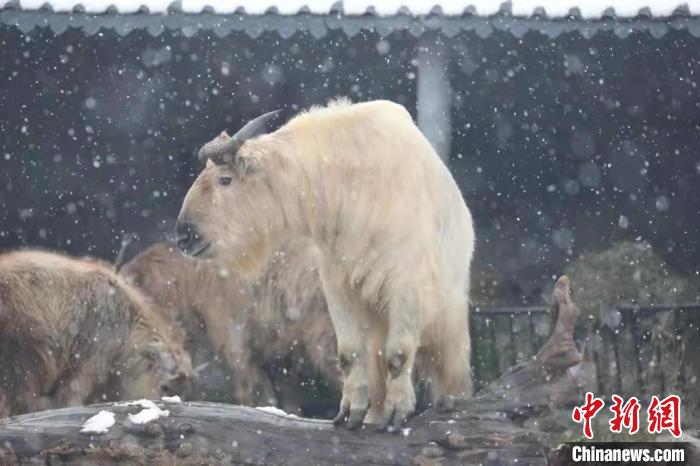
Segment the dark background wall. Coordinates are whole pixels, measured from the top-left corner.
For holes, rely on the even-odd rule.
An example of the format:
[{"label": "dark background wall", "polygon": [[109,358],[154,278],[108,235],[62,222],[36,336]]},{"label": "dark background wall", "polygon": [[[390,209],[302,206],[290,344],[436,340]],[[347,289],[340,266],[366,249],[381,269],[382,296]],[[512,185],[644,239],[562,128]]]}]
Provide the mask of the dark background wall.
[{"label": "dark background wall", "polygon": [[[124,232],[137,232],[146,243],[160,239],[170,232],[182,198],[201,166],[193,156],[197,149],[222,129],[235,130],[247,119],[274,108],[300,109],[342,94],[356,101],[383,97],[405,104],[415,116],[416,38],[399,32],[383,38],[370,32],[349,38],[337,30],[318,40],[302,33],[285,40],[270,32],[253,39],[242,33],[219,38],[202,32],[190,38],[169,31],[157,37],[138,31],[123,37],[110,30],[90,37],[72,29],[58,36],[44,29],[24,35],[12,27],[0,27],[0,250],[32,246],[113,258]],[[676,30],[659,39],[637,32],[624,39],[605,32],[587,40],[575,33],[554,39],[530,32],[522,40],[500,31],[483,40],[470,33],[445,40],[451,52],[450,80],[453,89],[452,146],[449,164],[476,219],[478,242],[475,277],[476,301],[540,301],[541,286],[581,251],[602,249],[619,239],[649,240],[675,269],[687,275],[700,274],[700,71],[699,40]]]}]

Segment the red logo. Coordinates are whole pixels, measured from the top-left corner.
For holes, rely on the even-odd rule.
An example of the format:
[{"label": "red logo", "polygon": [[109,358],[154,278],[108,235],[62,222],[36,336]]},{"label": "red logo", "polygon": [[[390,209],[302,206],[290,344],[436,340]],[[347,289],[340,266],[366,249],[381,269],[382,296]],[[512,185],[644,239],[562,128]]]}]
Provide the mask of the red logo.
[{"label": "red logo", "polygon": [[660,433],[667,429],[673,436],[677,438],[681,436],[680,411],[681,399],[676,395],[670,395],[661,400],[656,396],[652,397],[651,402],[647,411],[648,417],[648,433]]},{"label": "red logo", "polygon": [[583,434],[589,439],[593,438],[591,423],[591,421],[604,406],[604,400],[595,397],[591,392],[586,392],[586,403],[580,407],[575,407],[572,413],[572,420],[578,423],[583,422]]},{"label": "red logo", "polygon": [[623,404],[623,399],[617,395],[612,395],[613,404],[610,408],[614,415],[614,416],[609,422],[611,432],[620,433],[624,427],[629,430],[629,434],[634,434],[638,432],[639,428],[639,419],[640,405],[638,399],[635,397],[631,397],[627,402]]},{"label": "red logo", "polygon": [[[648,433],[657,434],[667,431],[677,438],[682,435],[681,418],[681,398],[676,395],[670,395],[661,400],[656,396],[652,396],[647,412]],[[626,401],[620,396],[613,394],[612,399],[613,403],[610,407],[613,416],[609,422],[610,431],[614,433],[620,433],[626,428],[631,435],[637,433],[640,428],[640,414],[641,406],[639,400],[635,397],[631,397]],[[583,433],[586,438],[593,440],[592,421],[605,405],[603,400],[594,396],[591,392],[586,392],[585,403],[581,406],[574,407],[572,414],[572,421],[583,425]]]}]

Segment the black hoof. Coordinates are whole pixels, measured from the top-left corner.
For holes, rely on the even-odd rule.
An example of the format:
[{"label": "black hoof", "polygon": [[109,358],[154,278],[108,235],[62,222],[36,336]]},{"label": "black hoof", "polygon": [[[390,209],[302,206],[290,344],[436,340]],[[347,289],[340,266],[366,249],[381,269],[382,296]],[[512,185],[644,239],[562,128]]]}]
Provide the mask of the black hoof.
[{"label": "black hoof", "polygon": [[332,421],[335,426],[342,424],[345,420],[348,414],[348,408],[346,407],[341,406],[338,413],[337,414],[333,419]]},{"label": "black hoof", "polygon": [[350,415],[347,421],[346,426],[347,430],[355,430],[362,426],[367,410],[350,410]]}]

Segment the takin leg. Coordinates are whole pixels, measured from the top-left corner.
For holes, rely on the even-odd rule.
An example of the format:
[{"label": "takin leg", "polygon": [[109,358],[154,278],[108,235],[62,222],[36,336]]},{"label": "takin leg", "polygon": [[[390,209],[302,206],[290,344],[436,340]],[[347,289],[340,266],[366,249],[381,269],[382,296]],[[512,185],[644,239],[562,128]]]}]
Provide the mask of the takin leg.
[{"label": "takin leg", "polygon": [[325,382],[332,384],[334,388],[340,389],[340,375],[336,353],[337,343],[332,322],[325,308],[320,310],[315,308],[308,312],[298,325],[301,330],[300,335],[302,342],[303,354],[307,362],[300,371],[306,373],[314,373],[323,378]]},{"label": "takin leg", "polygon": [[452,306],[443,313],[443,318],[440,325],[436,326],[429,347],[435,352],[430,355],[434,362],[434,376],[432,382],[431,398],[434,404],[444,402],[449,397],[462,398],[468,398],[472,396],[472,384],[470,360],[470,337],[468,325],[468,309],[466,304],[462,305],[458,304]]},{"label": "takin leg", "polygon": [[370,391],[368,375],[368,351],[367,344],[371,327],[367,310],[353,301],[351,292],[345,283],[321,269],[321,278],[328,307],[336,335],[338,348],[338,358],[343,380],[342,395],[338,415],[333,419],[334,424],[339,425],[345,422],[348,429],[356,429],[362,425],[370,404]]},{"label": "takin leg", "polygon": [[377,328],[369,345],[370,353],[368,359],[368,367],[371,403],[370,408],[365,419],[365,424],[372,424],[377,425],[382,424],[383,416],[384,401],[386,396],[386,377],[387,377],[385,352],[386,330],[382,324],[381,328]]},{"label": "takin leg", "polygon": [[277,405],[278,400],[275,392],[273,384],[268,374],[259,366],[254,363],[250,351],[234,351],[230,348],[224,351],[225,358],[229,366],[232,370],[234,379],[233,386],[234,397],[239,404],[247,406],[258,406]]},{"label": "takin leg", "polygon": [[268,375],[262,369],[251,363],[252,364],[239,364],[235,366],[234,373],[235,380],[234,385],[234,396],[239,404],[247,406],[258,406],[277,405],[278,401],[275,393],[273,384]]},{"label": "takin leg", "polygon": [[388,309],[388,329],[385,348],[386,380],[386,393],[383,410],[383,418],[381,427],[392,431],[397,429],[414,413],[416,405],[416,398],[412,380],[412,375],[417,350],[419,346],[419,338],[420,318],[418,310],[414,304],[403,298],[398,298],[391,302]]},{"label": "takin leg", "polygon": [[263,371],[261,367],[253,362],[249,341],[250,333],[243,324],[237,322],[228,316],[228,325],[222,324],[220,316],[224,313],[211,313],[202,316],[210,343],[214,349],[222,354],[228,366],[233,373],[234,380],[233,385],[233,394],[238,404],[252,406],[276,404],[276,396],[272,382],[268,374]]},{"label": "takin leg", "polygon": [[100,383],[95,374],[96,367],[100,367],[93,361],[89,360],[81,363],[83,364],[58,383],[53,399],[55,399],[57,406],[63,407],[76,406],[82,406],[87,398],[93,391],[96,385]]}]

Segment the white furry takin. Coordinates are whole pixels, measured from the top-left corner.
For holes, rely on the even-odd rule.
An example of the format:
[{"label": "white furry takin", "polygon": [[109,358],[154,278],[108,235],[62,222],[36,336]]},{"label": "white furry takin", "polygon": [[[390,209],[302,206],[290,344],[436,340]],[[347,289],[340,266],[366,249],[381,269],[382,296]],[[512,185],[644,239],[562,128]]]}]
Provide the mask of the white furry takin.
[{"label": "white furry takin", "polygon": [[176,390],[185,389],[188,378],[194,375],[190,359],[184,350],[182,332],[175,324],[163,320],[142,295],[113,272],[110,265],[91,259],[73,259],[59,254],[29,250],[0,254],[0,417],[28,412],[116,399],[158,398],[171,387]]},{"label": "white furry takin", "polygon": [[416,399],[412,380],[414,372],[431,387],[433,403],[447,396],[466,397],[471,396],[470,343],[468,328],[468,302],[470,267],[474,245],[473,220],[453,177],[403,106],[386,101],[351,104],[343,100],[300,114],[272,133],[264,134],[265,123],[275,112],[256,118],[231,137],[224,133],[200,149],[200,157],[208,162],[186,196],[177,223],[178,247],[193,257],[215,257],[244,273],[253,274],[262,268],[284,240],[299,238],[309,241],[318,249],[320,278],[337,338],[338,356],[343,375],[342,399],[336,421],[354,429],[364,422],[397,429],[415,410]]}]

